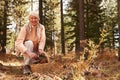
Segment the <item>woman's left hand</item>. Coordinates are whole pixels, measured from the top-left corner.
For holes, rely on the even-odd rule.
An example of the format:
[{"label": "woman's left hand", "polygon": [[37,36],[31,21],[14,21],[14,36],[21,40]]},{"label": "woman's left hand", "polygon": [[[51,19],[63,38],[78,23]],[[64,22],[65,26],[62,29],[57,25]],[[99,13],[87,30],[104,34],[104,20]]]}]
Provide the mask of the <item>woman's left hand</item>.
[{"label": "woman's left hand", "polygon": [[39,49],[39,55],[43,54],[45,52],[41,49]]}]

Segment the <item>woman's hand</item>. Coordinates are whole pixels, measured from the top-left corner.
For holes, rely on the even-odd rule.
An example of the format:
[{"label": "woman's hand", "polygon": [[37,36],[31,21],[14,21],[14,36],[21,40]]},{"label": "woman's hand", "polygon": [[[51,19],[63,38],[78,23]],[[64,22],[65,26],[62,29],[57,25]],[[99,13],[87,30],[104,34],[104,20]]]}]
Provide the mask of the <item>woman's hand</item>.
[{"label": "woman's hand", "polygon": [[36,53],[32,52],[31,52],[27,50],[26,52],[30,58],[38,58],[38,55]]},{"label": "woman's hand", "polygon": [[39,49],[39,55],[43,54],[45,52],[41,49]]}]

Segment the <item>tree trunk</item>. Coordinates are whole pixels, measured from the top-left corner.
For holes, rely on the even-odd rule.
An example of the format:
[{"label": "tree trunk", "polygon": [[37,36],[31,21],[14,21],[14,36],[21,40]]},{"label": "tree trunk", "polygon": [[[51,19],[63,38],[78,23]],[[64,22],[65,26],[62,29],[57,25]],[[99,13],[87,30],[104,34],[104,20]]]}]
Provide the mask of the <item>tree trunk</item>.
[{"label": "tree trunk", "polygon": [[0,41],[2,50],[1,49],[0,53],[6,53],[6,48],[5,50],[6,43],[6,39],[7,41],[6,36],[7,36],[6,33],[7,29],[6,31],[7,27],[7,14],[8,2],[7,0],[4,0],[4,19],[3,32],[2,30],[3,34],[2,37],[4,38],[0,40],[2,41]]},{"label": "tree trunk", "polygon": [[65,45],[64,32],[63,19],[63,1],[61,0],[61,4],[60,2],[61,6],[61,42],[62,52],[65,56]]},{"label": "tree trunk", "polygon": [[77,12],[78,18],[78,23],[76,27],[77,27],[76,30],[77,31],[76,36],[76,55],[78,59],[80,56],[80,51],[84,49],[81,48],[83,48],[80,43],[80,40],[84,40],[85,39],[84,30],[84,1],[82,0],[77,0],[79,1],[75,4],[78,4],[80,6],[77,8],[78,14]]},{"label": "tree trunk", "polygon": [[85,33],[84,20],[84,0],[78,0],[80,1],[79,4],[79,21],[80,25],[79,23],[80,31],[80,51],[83,51],[85,46],[84,47],[85,41],[84,42],[85,38]]},{"label": "tree trunk", "polygon": [[43,7],[42,0],[39,0],[39,11],[40,23],[43,24],[43,13],[42,9]]},{"label": "tree trunk", "polygon": [[[120,44],[120,0],[117,0],[118,6],[118,28],[119,30],[118,29],[119,33],[119,46]],[[120,45],[119,48],[118,55],[118,59],[120,62]]]},{"label": "tree trunk", "polygon": [[31,0],[31,11],[33,11],[33,0]]},{"label": "tree trunk", "polygon": [[79,0],[79,20],[80,26],[79,24],[80,30],[80,40],[84,40],[85,39],[85,35],[84,32],[85,34],[84,25],[84,0]]}]

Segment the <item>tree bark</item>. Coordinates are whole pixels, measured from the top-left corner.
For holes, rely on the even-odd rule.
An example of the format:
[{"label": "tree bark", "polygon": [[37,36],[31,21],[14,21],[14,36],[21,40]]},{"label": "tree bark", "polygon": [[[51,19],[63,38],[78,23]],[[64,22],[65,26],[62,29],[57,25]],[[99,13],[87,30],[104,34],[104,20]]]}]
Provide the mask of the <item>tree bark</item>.
[{"label": "tree bark", "polygon": [[61,42],[62,52],[65,56],[65,43],[64,32],[63,19],[63,1],[61,0],[60,7],[61,5]]},{"label": "tree bark", "polygon": [[39,0],[39,11],[40,23],[43,24],[43,10],[42,12],[43,7],[42,0]]},{"label": "tree bark", "polygon": [[120,62],[120,0],[117,0],[118,6],[118,25],[119,37],[119,46],[118,55],[118,59]]},{"label": "tree bark", "polygon": [[84,0],[78,0],[78,2],[76,4],[80,5],[79,6],[77,9],[78,13],[77,11],[78,18],[78,22],[76,28],[76,32],[77,30],[76,35],[76,52],[75,50],[76,54],[76,57],[79,58],[80,56],[80,51],[84,50],[83,49],[83,47],[81,45],[80,40],[84,40],[85,39],[84,30]]},{"label": "tree bark", "polygon": [[79,24],[80,30],[80,40],[84,40],[85,39],[85,35],[84,32],[85,34],[84,23],[84,0],[79,0],[79,20],[80,26]]},{"label": "tree bark", "polygon": [[3,32],[2,30],[3,34],[2,37],[3,35],[3,39],[1,39],[0,44],[1,42],[2,51],[1,49],[0,53],[6,53],[6,48],[5,50],[6,43],[7,38],[6,40],[6,38],[7,34],[6,36],[7,32],[6,34],[7,28],[7,13],[8,5],[8,1],[6,0],[4,0],[4,19]]}]

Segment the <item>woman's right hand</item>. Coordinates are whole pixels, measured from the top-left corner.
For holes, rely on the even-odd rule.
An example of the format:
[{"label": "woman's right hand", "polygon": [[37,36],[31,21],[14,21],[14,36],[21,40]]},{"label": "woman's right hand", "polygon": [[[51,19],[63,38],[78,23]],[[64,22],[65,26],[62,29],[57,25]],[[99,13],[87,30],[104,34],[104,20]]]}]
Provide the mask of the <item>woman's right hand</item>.
[{"label": "woman's right hand", "polygon": [[36,53],[32,52],[31,52],[27,50],[26,52],[30,58],[38,58],[38,55]]}]

